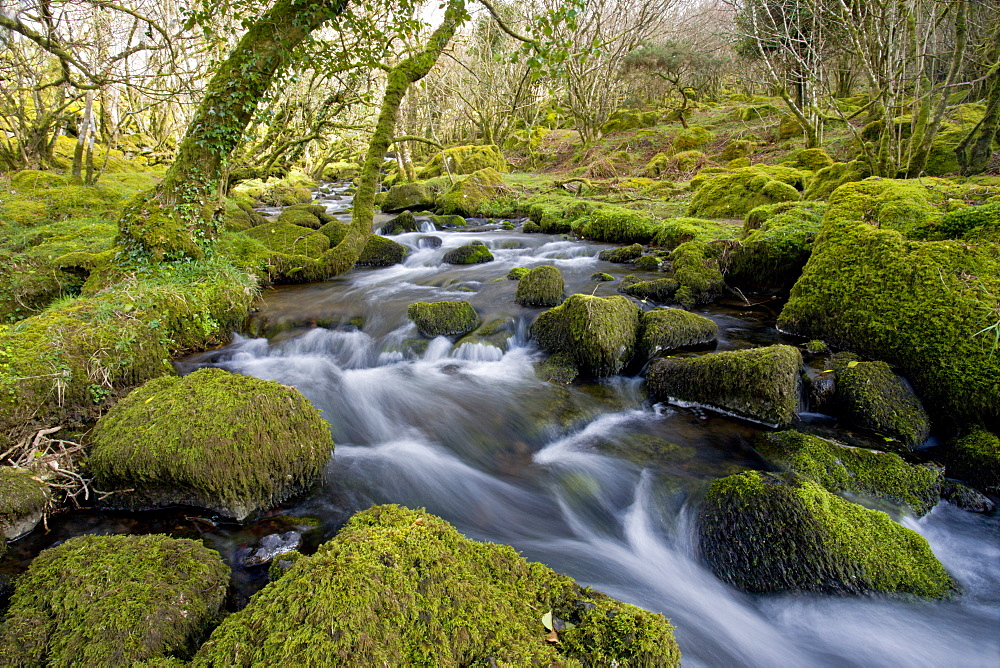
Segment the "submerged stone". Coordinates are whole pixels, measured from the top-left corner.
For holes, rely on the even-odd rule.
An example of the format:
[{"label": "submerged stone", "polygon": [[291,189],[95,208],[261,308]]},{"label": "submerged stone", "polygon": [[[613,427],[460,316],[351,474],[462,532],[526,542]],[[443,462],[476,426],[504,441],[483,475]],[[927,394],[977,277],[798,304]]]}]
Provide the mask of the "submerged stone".
[{"label": "submerged stone", "polygon": [[718,334],[718,327],[715,322],[705,317],[676,308],[658,308],[643,313],[640,321],[639,338],[639,352],[649,358],[661,352],[689,346],[701,345],[713,342]]},{"label": "submerged stone", "polygon": [[26,573],[18,579],[5,622],[0,629],[0,654],[7,665],[34,666],[121,666],[169,656],[189,657],[202,638],[221,615],[230,573],[216,552],[193,540],[179,540],[160,535],[79,536],[42,552],[31,563]]},{"label": "submerged stone", "polygon": [[542,265],[532,269],[520,279],[515,296],[515,302],[523,306],[537,306],[550,307],[558,305],[563,298],[564,282],[561,274],[558,269],[551,265]]},{"label": "submerged stone", "polygon": [[619,295],[606,298],[577,294],[569,297],[562,305],[540,314],[531,327],[532,334],[542,349],[550,353],[565,353],[582,369],[590,371],[599,377],[618,373],[632,357],[634,351],[640,311],[630,300]]},{"label": "submerged stone", "polygon": [[795,475],[748,471],[713,482],[700,509],[698,524],[701,553],[717,576],[744,591],[755,593],[803,591],[850,594],[879,593],[912,595],[931,598],[946,598],[958,588],[921,535],[892,521],[888,515],[850,502],[830,493],[817,483]]},{"label": "submerged stone", "polygon": [[112,490],[136,489],[110,497],[109,504],[131,508],[157,507],[180,504],[204,507],[239,520],[271,507],[318,481],[333,449],[329,428],[316,409],[297,390],[275,382],[229,373],[220,369],[205,368],[183,377],[166,376],[149,381],[118,402],[99,420],[92,433],[93,446],[89,464],[101,489]]},{"label": "submerged stone", "polygon": [[848,366],[838,373],[835,399],[853,422],[859,426],[896,439],[909,448],[915,448],[926,440],[930,431],[930,420],[920,401],[901,378],[894,374],[887,363],[877,362],[858,362]]},{"label": "submerged stone", "polygon": [[407,316],[414,322],[421,334],[429,337],[444,336],[461,336],[473,331],[480,325],[479,315],[468,301],[444,301],[440,302],[418,302],[410,305],[407,310]]},{"label": "submerged stone", "polygon": [[651,363],[647,377],[648,390],[660,401],[677,400],[702,404],[766,423],[782,425],[791,423],[795,416],[799,400],[801,355],[797,348],[785,345],[776,345],[768,347],[712,353],[693,358],[663,358]]},{"label": "submerged stone", "polygon": [[[313,556],[297,558],[284,575],[257,594],[245,609],[228,616],[194,658],[194,666],[223,666],[264,663],[287,665],[409,666],[416,665],[593,665],[676,666],[681,658],[667,619],[581,587],[543,565],[526,561],[508,546],[470,541],[441,519],[422,511],[392,506],[376,506],[355,515],[335,538],[321,546]],[[542,616],[552,615],[559,643],[548,642]]]}]

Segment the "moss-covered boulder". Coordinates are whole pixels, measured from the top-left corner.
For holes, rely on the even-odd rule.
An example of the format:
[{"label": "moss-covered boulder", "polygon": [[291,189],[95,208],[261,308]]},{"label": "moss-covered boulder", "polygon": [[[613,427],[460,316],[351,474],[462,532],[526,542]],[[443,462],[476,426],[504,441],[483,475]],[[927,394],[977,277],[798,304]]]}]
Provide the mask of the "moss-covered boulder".
[{"label": "moss-covered boulder", "polygon": [[392,219],[381,227],[379,231],[384,235],[395,235],[410,232],[414,232],[419,230],[419,226],[413,214],[409,211],[405,211]]},{"label": "moss-covered boulder", "polygon": [[241,521],[256,511],[266,509],[307,488],[320,477],[333,449],[329,428],[317,411],[297,390],[277,383],[209,368],[182,377],[168,376],[149,381],[116,404],[98,422],[92,434],[93,444],[89,464],[102,490],[136,489],[110,497],[111,504],[140,508],[180,504],[202,506]]},{"label": "moss-covered boulder", "polygon": [[409,252],[407,247],[383,236],[371,234],[356,263],[357,266],[365,266],[384,267],[402,263]]},{"label": "moss-covered boulder", "polygon": [[804,200],[825,200],[838,188],[846,183],[863,180],[871,176],[871,171],[864,162],[859,160],[850,162],[838,162],[818,169],[809,181],[804,196]]},{"label": "moss-covered boulder", "polygon": [[432,209],[435,204],[436,194],[428,184],[418,182],[393,185],[386,194],[381,206],[381,210],[386,213],[393,213],[408,210],[412,211]]},{"label": "moss-covered boulder", "polygon": [[641,311],[626,297],[614,296],[606,298],[577,294],[571,296],[561,305],[539,315],[532,325],[531,332],[541,348],[550,353],[566,353],[577,366],[598,376],[617,374],[633,356]]},{"label": "moss-covered boulder", "polygon": [[698,526],[701,554],[718,577],[743,590],[753,593],[804,591],[852,594],[876,593],[903,594],[934,598],[946,598],[958,588],[921,535],[892,521],[888,515],[850,502],[830,493],[817,483],[795,475],[748,471],[715,481],[709,489],[699,514]]},{"label": "moss-covered boulder", "polygon": [[484,263],[493,261],[494,257],[487,246],[482,242],[478,241],[474,241],[467,244],[463,245],[446,252],[443,257],[444,263],[459,265]]},{"label": "moss-covered boulder", "polygon": [[717,248],[698,241],[688,241],[671,251],[670,260],[674,273],[673,279],[677,281],[679,286],[674,296],[676,301],[687,308],[699,304],[710,303],[725,292],[726,286],[719,265]]},{"label": "moss-covered boulder", "polygon": [[640,353],[649,358],[662,352],[689,346],[703,345],[713,342],[718,334],[718,326],[714,321],[699,315],[675,308],[658,308],[643,313],[640,322],[638,345]]},{"label": "moss-covered boulder", "polygon": [[330,248],[330,240],[326,235],[299,225],[285,222],[277,222],[260,225],[248,230],[243,234],[259,241],[272,250],[291,255],[300,255],[312,258],[317,258]]},{"label": "moss-covered boulder", "polygon": [[752,209],[761,205],[802,199],[801,191],[804,187],[806,175],[797,169],[777,166],[755,165],[713,175],[700,180],[688,209],[689,216],[708,218],[742,218]]},{"label": "moss-covered boulder", "polygon": [[990,203],[978,206],[965,206],[944,214],[934,227],[933,231],[928,235],[933,239],[959,239],[973,243],[982,242],[1000,243],[1000,201]]},{"label": "moss-covered boulder", "polygon": [[641,244],[632,244],[632,245],[600,251],[598,255],[599,260],[615,263],[628,263],[642,256],[643,248]]},{"label": "moss-covered boulder", "polygon": [[473,331],[479,326],[481,322],[478,314],[468,301],[446,301],[442,302],[418,302],[408,306],[407,315],[414,323],[422,334],[429,337],[444,336],[461,336]]},{"label": "moss-covered boulder", "polygon": [[81,536],[44,551],[32,561],[26,573],[18,579],[0,634],[0,655],[7,657],[5,664],[23,666],[120,666],[163,657],[189,657],[222,613],[230,572],[217,553],[192,540],[179,540],[160,535],[119,535],[115,536]]},{"label": "moss-covered boulder", "polygon": [[945,455],[948,475],[963,480],[980,489],[993,493],[1000,493],[1000,438],[984,429],[978,428],[965,435],[949,443]]},{"label": "moss-covered boulder", "polygon": [[339,244],[346,236],[349,229],[349,224],[335,220],[325,224],[318,229],[318,232],[327,236],[330,241],[330,247],[332,248]]},{"label": "moss-covered boulder", "polygon": [[422,168],[418,172],[417,176],[421,179],[429,179],[447,174],[454,175],[460,175],[469,174],[487,168],[500,172],[510,171],[510,165],[504,157],[497,146],[493,145],[474,146],[468,145],[450,148],[438,153]]},{"label": "moss-covered boulder", "polygon": [[784,470],[794,472],[819,484],[832,493],[851,493],[882,499],[907,508],[918,517],[927,513],[940,499],[943,480],[940,471],[931,467],[908,464],[897,454],[845,446],[819,437],[791,431],[759,434],[754,444],[759,454],[771,464]]},{"label": "moss-covered boulder", "polygon": [[712,353],[693,358],[664,358],[655,360],[650,366],[646,381],[650,391],[657,400],[677,400],[702,404],[766,423],[782,425],[791,423],[795,416],[799,401],[801,356],[797,348],[783,344],[768,347]]},{"label": "moss-covered boulder", "polygon": [[754,142],[747,140],[740,140],[738,139],[727,142],[719,156],[724,161],[730,161],[748,157],[754,152]]},{"label": "moss-covered boulder", "polygon": [[[662,617],[581,587],[541,564],[525,561],[511,547],[469,540],[444,521],[421,510],[409,510],[395,506],[376,506],[354,516],[334,539],[321,546],[314,556],[298,558],[282,578],[264,588],[243,611],[228,616],[194,658],[194,666],[228,666],[239,664],[323,665],[332,663],[349,666],[568,665],[677,666],[680,658],[670,624]],[[557,627],[558,643],[548,642],[543,616],[556,618],[548,625]]]},{"label": "moss-covered boulder", "polygon": [[564,290],[564,282],[561,274],[558,269],[550,265],[541,265],[533,269],[520,279],[515,296],[515,302],[523,306],[535,306],[550,307],[558,305],[562,301]]},{"label": "moss-covered boulder", "polygon": [[567,195],[563,196],[538,196],[527,201],[528,215],[532,224],[537,226],[538,230],[530,229],[525,223],[525,232],[539,231],[552,234],[570,232],[576,223],[596,210],[603,206],[591,201],[575,199]]},{"label": "moss-covered boulder", "polygon": [[601,282],[608,282],[614,280],[614,276],[605,272],[596,272],[590,275],[590,281]]},{"label": "moss-covered boulder", "polygon": [[278,217],[278,223],[295,225],[312,229],[319,229],[323,224],[320,219],[309,210],[285,208]]},{"label": "moss-covered boulder", "polygon": [[796,167],[806,170],[813,171],[817,171],[830,166],[834,164],[834,162],[823,148],[810,148],[798,151],[795,155],[794,161]]},{"label": "moss-covered boulder", "polygon": [[33,475],[31,471],[4,466],[0,470],[0,556],[6,549],[5,540],[14,540],[32,531],[41,520],[50,496],[48,486]]},{"label": "moss-covered boulder", "polygon": [[678,134],[674,141],[673,148],[675,152],[690,151],[704,146],[714,140],[715,136],[714,133],[701,126],[692,126],[682,130]]},{"label": "moss-covered boulder", "polygon": [[782,331],[822,340],[835,347],[852,350],[868,358],[886,361],[912,382],[925,407],[945,421],[996,422],[1000,419],[1000,355],[994,355],[991,334],[983,330],[997,322],[995,308],[1000,289],[1000,246],[991,243],[967,244],[955,241],[908,241],[893,225],[910,228],[908,220],[934,217],[925,201],[903,199],[886,201],[867,193],[873,180],[843,185],[832,198],[811,255],[777,322]]},{"label": "moss-covered boulder", "polygon": [[656,222],[646,214],[641,212],[614,206],[604,206],[574,221],[574,229],[582,236],[588,239],[613,243],[649,243],[656,231]]},{"label": "moss-covered boulder", "polygon": [[726,277],[727,283],[748,291],[777,293],[788,291],[801,274],[811,252],[812,246],[822,227],[822,219],[826,207],[824,203],[803,202],[769,205],[755,208],[748,213],[744,227],[745,235],[732,254]]},{"label": "moss-covered boulder", "polygon": [[683,243],[690,241],[710,242],[719,239],[732,237],[732,228],[715,221],[686,217],[676,217],[664,220],[656,226],[654,235],[650,242],[652,245],[668,249],[673,249]]},{"label": "moss-covered boulder", "polygon": [[896,439],[911,449],[926,441],[930,431],[930,420],[922,404],[902,379],[895,375],[885,361],[851,363],[837,375],[836,400],[851,421],[857,425]]},{"label": "moss-covered boulder", "polygon": [[619,291],[643,301],[651,301],[661,303],[672,303],[680,285],[675,278],[663,278],[643,281],[631,274],[622,279],[618,287]]},{"label": "moss-covered boulder", "polygon": [[481,206],[492,199],[507,191],[502,176],[495,169],[487,168],[476,171],[455,183],[450,190],[436,199],[436,207],[440,214],[468,217],[476,216]]},{"label": "moss-covered boulder", "polygon": [[525,267],[515,267],[510,270],[506,276],[507,280],[514,280],[518,281],[525,277],[529,273],[529,269]]}]

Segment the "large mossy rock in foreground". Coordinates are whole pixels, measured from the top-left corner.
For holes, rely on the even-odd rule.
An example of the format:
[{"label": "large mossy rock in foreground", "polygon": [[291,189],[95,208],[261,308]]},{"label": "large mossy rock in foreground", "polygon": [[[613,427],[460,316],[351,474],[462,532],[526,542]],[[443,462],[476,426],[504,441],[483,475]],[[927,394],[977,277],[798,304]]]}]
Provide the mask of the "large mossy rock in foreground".
[{"label": "large mossy rock in foreground", "polygon": [[699,515],[700,552],[718,577],[747,592],[760,593],[796,590],[856,594],[872,592],[906,594],[935,598],[948,597],[957,587],[921,535],[892,521],[885,513],[868,509],[831,494],[818,484],[795,475],[748,471],[715,481],[710,487]]},{"label": "large mossy rock in foreground", "polygon": [[551,307],[556,306],[562,301],[564,290],[564,280],[559,270],[551,265],[542,265],[532,269],[520,277],[515,296],[515,302],[523,306],[538,306]]},{"label": "large mossy rock in foreground", "polygon": [[1000,245],[987,242],[973,244],[950,241],[923,242],[907,240],[899,231],[883,228],[903,224],[921,211],[918,201],[899,198],[883,202],[871,193],[872,180],[844,185],[833,196],[811,256],[778,319],[778,327],[784,331],[824,341],[833,346],[887,362],[910,381],[933,417],[959,422],[1000,423],[1000,354],[994,354],[989,333],[982,330],[997,322],[996,296],[1000,294]]},{"label": "large mossy rock in foreground", "polygon": [[801,356],[798,349],[784,344],[769,347],[713,353],[694,358],[680,358],[672,357],[655,360],[650,366],[646,381],[651,392],[657,400],[677,400],[702,404],[766,423],[779,425],[788,424],[794,419],[799,401]]},{"label": "large mossy rock in foreground", "polygon": [[163,377],[147,382],[110,409],[94,428],[90,466],[102,490],[132,489],[136,492],[111,496],[111,502],[135,509],[180,504],[204,507],[240,520],[259,510],[266,509],[305,489],[319,478],[334,446],[329,428],[316,409],[296,389],[271,381],[237,375],[218,369],[202,369],[185,377]]},{"label": "large mossy rock in foreground", "polygon": [[4,625],[0,629],[0,656],[6,657],[4,665],[31,666],[123,666],[166,656],[189,657],[221,614],[230,573],[218,554],[195,541],[174,539],[159,535],[79,536],[41,553],[17,582]]},{"label": "large mossy rock in foreground", "polygon": [[446,301],[442,302],[418,302],[410,305],[407,310],[407,317],[414,322],[421,334],[429,337],[444,336],[461,336],[473,331],[480,325],[481,321],[479,316],[471,304],[467,301]]},{"label": "large mossy rock in foreground", "polygon": [[4,466],[0,468],[0,556],[6,551],[6,540],[14,540],[32,531],[41,519],[50,497],[47,485],[36,479],[31,471]]},{"label": "large mossy rock in foreground", "polygon": [[606,298],[577,294],[569,297],[562,305],[540,314],[531,326],[531,333],[543,350],[551,354],[565,354],[580,368],[591,372],[597,376],[608,376],[619,372],[631,358],[634,352],[639,322],[640,309],[626,297],[614,296]]},{"label": "large mossy rock in foreground", "polygon": [[908,464],[898,455],[842,445],[815,436],[793,431],[760,434],[754,443],[758,453],[771,464],[814,481],[833,493],[847,492],[881,499],[906,507],[917,516],[925,515],[941,498],[942,476],[939,470],[926,466]]},{"label": "large mossy rock in foreground", "polygon": [[[471,541],[436,516],[395,506],[377,506],[355,515],[334,539],[321,546],[314,556],[299,558],[283,577],[261,590],[245,609],[226,618],[195,657],[194,666],[271,665],[409,666],[566,665],[677,666],[681,657],[668,621],[660,616],[577,586],[569,577],[558,574],[541,564],[526,561],[508,546]],[[548,613],[575,626],[559,632],[559,644],[548,643],[542,617]]]},{"label": "large mossy rock in foreground", "polygon": [[862,427],[896,439],[909,448],[914,448],[926,441],[930,432],[930,420],[922,404],[902,379],[895,375],[886,363],[877,361],[853,363],[838,373],[836,383],[836,400],[854,423]]}]

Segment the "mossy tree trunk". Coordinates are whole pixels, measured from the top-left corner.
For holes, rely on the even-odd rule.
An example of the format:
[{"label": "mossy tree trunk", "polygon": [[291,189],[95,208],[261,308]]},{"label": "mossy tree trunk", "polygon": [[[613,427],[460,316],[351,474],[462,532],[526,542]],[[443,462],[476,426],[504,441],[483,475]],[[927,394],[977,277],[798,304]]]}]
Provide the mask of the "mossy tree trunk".
[{"label": "mossy tree trunk", "polygon": [[119,242],[133,257],[150,257],[157,260],[201,256],[203,245],[215,236],[224,167],[277,74],[290,63],[295,50],[313,30],[345,9],[348,0],[278,0],[245,34],[213,77],[180,145],[176,158],[158,187],[134,201],[124,211],[119,224]]}]

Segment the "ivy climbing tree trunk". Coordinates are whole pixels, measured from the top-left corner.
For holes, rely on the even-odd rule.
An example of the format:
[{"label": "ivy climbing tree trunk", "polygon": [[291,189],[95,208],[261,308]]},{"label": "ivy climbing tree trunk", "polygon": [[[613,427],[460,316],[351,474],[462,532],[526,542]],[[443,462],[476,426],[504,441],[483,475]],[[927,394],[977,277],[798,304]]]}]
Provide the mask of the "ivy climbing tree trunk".
[{"label": "ivy climbing tree trunk", "polygon": [[161,183],[152,191],[136,199],[124,211],[119,223],[119,242],[130,255],[158,260],[203,256],[203,246],[217,235],[220,197],[225,163],[240,141],[261,100],[280,71],[290,63],[295,50],[311,32],[328,20],[344,11],[348,0],[279,0],[252,25],[214,75],[179,147],[177,156]]}]

